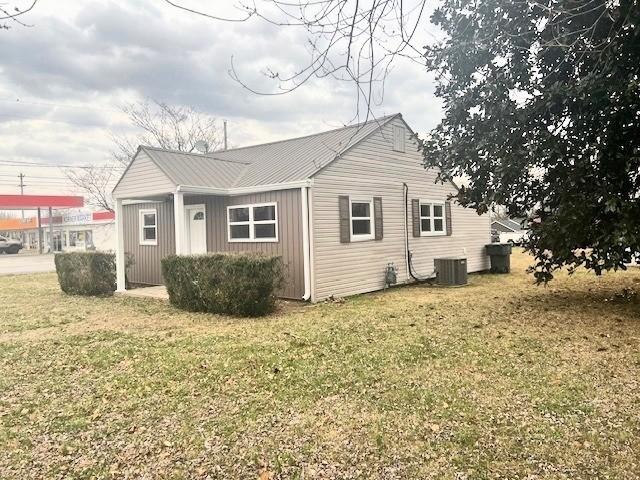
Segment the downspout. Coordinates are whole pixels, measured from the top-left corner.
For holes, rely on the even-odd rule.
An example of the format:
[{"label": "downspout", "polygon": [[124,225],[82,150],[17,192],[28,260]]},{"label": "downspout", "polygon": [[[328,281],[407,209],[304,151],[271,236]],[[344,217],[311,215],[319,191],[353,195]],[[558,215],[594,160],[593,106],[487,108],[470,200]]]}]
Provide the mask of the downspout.
[{"label": "downspout", "polygon": [[404,251],[405,257],[406,279],[407,283],[411,280],[409,260],[409,247],[408,224],[408,209],[407,205],[408,199],[408,185],[405,183],[403,183],[403,190],[404,224],[404,233],[405,247]]},{"label": "downspout", "polygon": [[311,281],[310,260],[311,254],[310,249],[309,228],[310,224],[309,219],[308,196],[308,187],[301,187],[302,224],[303,234],[303,259],[304,281],[304,294],[302,298],[305,301],[309,300],[311,296]]}]

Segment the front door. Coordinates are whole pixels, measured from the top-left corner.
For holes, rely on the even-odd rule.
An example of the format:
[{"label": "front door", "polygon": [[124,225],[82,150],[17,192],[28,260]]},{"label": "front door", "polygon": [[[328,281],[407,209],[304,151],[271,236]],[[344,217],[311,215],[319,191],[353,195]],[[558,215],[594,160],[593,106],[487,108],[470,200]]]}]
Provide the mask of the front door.
[{"label": "front door", "polygon": [[200,205],[196,206],[186,206],[187,231],[189,250],[189,254],[202,254],[207,252],[206,235],[206,217],[204,205]]}]

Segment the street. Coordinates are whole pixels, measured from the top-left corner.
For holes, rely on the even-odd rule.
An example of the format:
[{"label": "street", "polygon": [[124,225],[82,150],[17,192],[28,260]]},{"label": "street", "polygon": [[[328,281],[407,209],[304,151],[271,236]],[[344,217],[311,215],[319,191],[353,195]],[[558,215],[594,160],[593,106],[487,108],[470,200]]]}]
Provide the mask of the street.
[{"label": "street", "polygon": [[27,253],[21,253],[16,255],[0,254],[0,276],[18,274],[24,274],[44,272],[54,272],[55,268],[53,255],[42,255]]}]

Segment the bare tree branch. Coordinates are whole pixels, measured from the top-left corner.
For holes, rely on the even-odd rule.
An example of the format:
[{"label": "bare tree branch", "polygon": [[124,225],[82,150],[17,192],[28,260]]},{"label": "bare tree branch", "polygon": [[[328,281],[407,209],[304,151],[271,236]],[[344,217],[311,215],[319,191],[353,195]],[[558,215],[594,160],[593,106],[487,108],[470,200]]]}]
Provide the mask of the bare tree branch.
[{"label": "bare tree branch", "polygon": [[[32,27],[34,26],[23,22],[19,17],[27,13],[32,10],[35,6],[39,0],[33,0],[31,4],[25,9],[20,9],[18,6],[8,7],[6,3],[0,3],[0,21],[10,20],[19,25],[23,27]],[[5,23],[0,23],[0,30],[9,30],[10,26]]]},{"label": "bare tree branch", "polygon": [[64,173],[70,181],[84,192],[90,205],[109,210],[113,209],[111,190],[116,182],[135,154],[139,145],[144,145],[187,152],[193,150],[198,141],[204,141],[208,146],[208,152],[220,149],[224,144],[219,132],[216,119],[191,107],[175,106],[153,100],[125,105],[122,110],[127,114],[131,123],[140,133],[134,136],[111,135],[114,146],[111,163],[107,167],[95,166],[80,170],[76,169],[66,169]]}]

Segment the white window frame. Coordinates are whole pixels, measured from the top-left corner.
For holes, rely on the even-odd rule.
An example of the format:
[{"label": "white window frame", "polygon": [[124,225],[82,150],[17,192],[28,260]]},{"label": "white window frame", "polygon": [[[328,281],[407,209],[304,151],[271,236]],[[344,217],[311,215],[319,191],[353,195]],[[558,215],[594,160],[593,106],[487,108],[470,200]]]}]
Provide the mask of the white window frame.
[{"label": "white window frame", "polygon": [[[441,200],[437,200],[419,199],[420,236],[446,236],[447,232],[446,217],[446,208],[445,206],[446,202]],[[422,219],[430,219],[431,231],[422,231]],[[443,231],[434,231],[435,219],[442,219],[442,223]],[[422,205],[430,205],[430,216],[422,216]],[[438,216],[434,216],[434,205],[442,207],[442,217]]]},{"label": "white window frame", "polygon": [[[277,243],[279,240],[278,217],[278,209],[277,202],[267,202],[265,203],[261,203],[237,205],[231,205],[227,206],[226,217],[228,240],[229,243]],[[273,206],[275,214],[274,216],[274,220],[266,220],[254,221],[254,207],[264,207],[266,206]],[[275,237],[271,238],[255,238],[255,225],[259,225],[262,224],[275,224]],[[249,208],[249,221],[231,222],[229,213],[231,209],[239,209],[242,208]],[[249,238],[231,238],[231,227],[235,225],[249,225]]]},{"label": "white window frame", "polygon": [[[153,246],[157,246],[158,242],[158,220],[157,209],[139,209],[139,244],[142,245]],[[144,233],[145,228],[155,228],[155,240],[145,240]],[[155,219],[155,223],[152,227],[151,225],[147,226],[144,225],[144,215],[148,214],[153,214]]]},{"label": "white window frame", "polygon": [[[349,206],[350,238],[351,242],[366,241],[375,239],[374,207],[373,202],[373,197],[353,197],[349,196]],[[370,234],[354,234],[353,229],[353,220],[370,220]],[[352,207],[353,203],[368,203],[370,207],[369,210],[369,217],[353,217],[353,211]]]}]

